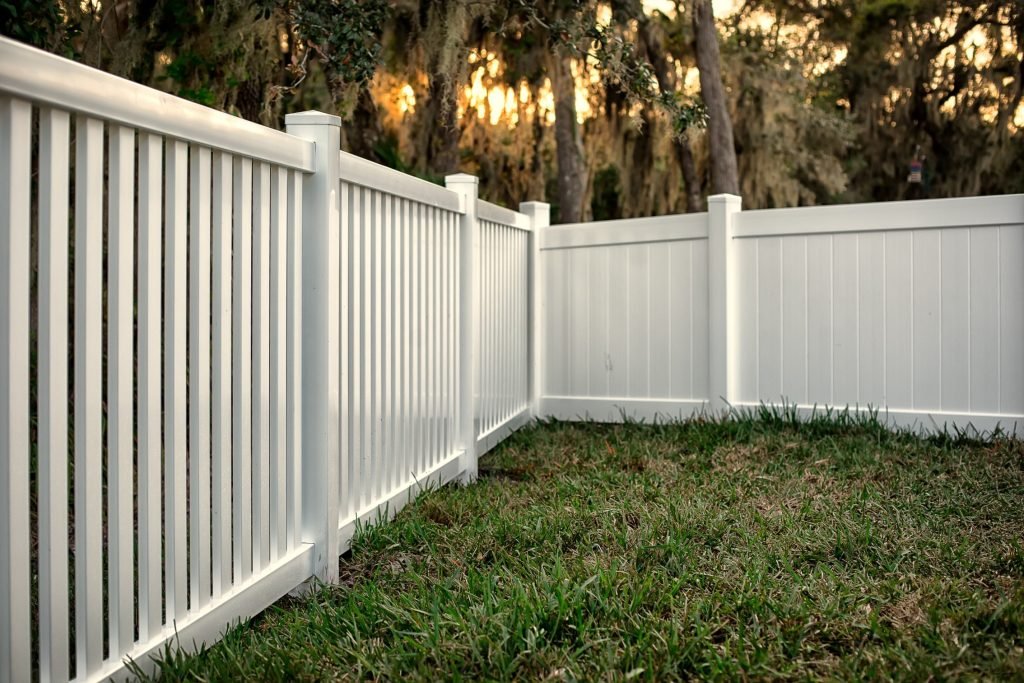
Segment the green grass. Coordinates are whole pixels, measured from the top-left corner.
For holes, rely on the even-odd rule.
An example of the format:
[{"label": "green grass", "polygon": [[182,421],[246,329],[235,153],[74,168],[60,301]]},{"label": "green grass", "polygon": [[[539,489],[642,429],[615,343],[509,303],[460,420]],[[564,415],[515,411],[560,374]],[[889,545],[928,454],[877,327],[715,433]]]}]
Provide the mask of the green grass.
[{"label": "green grass", "polygon": [[1024,679],[1024,442],[1001,438],[977,442],[961,435],[922,439],[842,416],[800,425],[783,415],[764,413],[764,419],[651,426],[553,423],[523,430],[482,460],[480,480],[475,486],[431,491],[401,513],[393,523],[361,532],[350,555],[341,560],[342,585],[301,600],[285,600],[199,656],[169,655],[161,671],[170,680],[398,679],[653,680],[684,678],[739,679]]}]

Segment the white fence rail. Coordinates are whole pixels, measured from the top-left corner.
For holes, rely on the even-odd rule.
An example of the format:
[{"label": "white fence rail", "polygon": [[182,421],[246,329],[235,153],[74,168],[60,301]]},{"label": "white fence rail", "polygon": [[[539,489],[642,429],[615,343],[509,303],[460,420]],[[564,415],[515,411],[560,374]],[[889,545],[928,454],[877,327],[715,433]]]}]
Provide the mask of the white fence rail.
[{"label": "white fence rail", "polygon": [[0,630],[0,681],[94,679],[123,676],[128,658],[152,669],[150,657],[170,639],[186,649],[217,640],[226,628],[314,578],[331,583],[359,522],[386,520],[425,486],[476,478],[478,457],[536,414],[569,418],[675,417],[761,402],[882,409],[897,423],[1019,428],[1024,409],[1024,196],[742,213],[736,197],[713,197],[709,213],[549,228],[548,205],[529,201],[516,212],[479,200],[476,177],[450,175],[445,189],[340,152],[339,119],[313,111],[288,116],[286,134],[261,127],[0,38]]},{"label": "white fence rail", "polygon": [[557,227],[543,232],[541,243],[546,305],[541,413],[569,419],[585,416],[601,419],[678,417],[725,406],[796,405],[804,414],[820,408],[876,409],[893,424],[932,428],[1019,429],[1024,413],[1024,195],[741,212],[736,197],[712,197],[710,213]]}]

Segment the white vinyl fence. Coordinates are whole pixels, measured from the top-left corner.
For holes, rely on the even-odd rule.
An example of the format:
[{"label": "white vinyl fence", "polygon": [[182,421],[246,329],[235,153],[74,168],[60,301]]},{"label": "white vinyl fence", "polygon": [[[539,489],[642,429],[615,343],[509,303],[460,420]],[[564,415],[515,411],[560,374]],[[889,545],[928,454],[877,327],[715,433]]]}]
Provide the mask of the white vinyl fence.
[{"label": "white vinyl fence", "polygon": [[738,197],[712,197],[709,213],[549,228],[549,206],[527,201],[518,213],[478,199],[477,178],[459,174],[437,186],[340,152],[340,121],[317,111],[289,115],[283,134],[0,38],[0,681],[124,679],[129,659],[147,669],[168,640],[187,650],[216,641],[227,627],[314,580],[337,581],[338,561],[360,523],[387,520],[423,488],[476,477],[478,457],[536,415],[576,419],[669,418],[767,403],[882,409],[897,424],[1016,429],[1024,418],[1024,195],[741,213]]},{"label": "white vinyl fence", "polygon": [[478,448],[481,454],[531,418],[531,399],[529,391],[530,335],[529,312],[529,273],[531,220],[527,216],[480,200],[477,208],[480,225],[480,333],[478,357],[480,370],[478,398]]},{"label": "white vinyl fence", "polygon": [[[453,175],[448,190],[340,152],[340,121],[314,111],[288,116],[288,133],[271,130],[0,38],[0,504],[0,681],[123,679],[129,658],[152,670],[151,657],[170,640],[188,649],[217,640],[229,624],[252,615],[312,579],[336,581],[339,554],[347,549],[358,523],[386,519],[425,487],[476,475],[478,421],[517,427],[528,399],[532,337],[525,321],[530,217],[479,202],[493,222],[477,222],[476,178]],[[486,366],[474,351],[473,338],[490,339]],[[500,311],[480,318],[480,291]],[[478,375],[488,382],[487,406],[472,382]]]},{"label": "white vinyl fence", "polygon": [[931,429],[948,427],[1016,430],[1024,424],[1024,195],[741,212],[739,197],[711,197],[709,213],[553,227],[543,232],[540,242],[544,308],[543,372],[540,414],[568,419],[662,419],[684,417],[709,408],[795,405],[802,414],[829,408],[876,411],[892,424]]}]

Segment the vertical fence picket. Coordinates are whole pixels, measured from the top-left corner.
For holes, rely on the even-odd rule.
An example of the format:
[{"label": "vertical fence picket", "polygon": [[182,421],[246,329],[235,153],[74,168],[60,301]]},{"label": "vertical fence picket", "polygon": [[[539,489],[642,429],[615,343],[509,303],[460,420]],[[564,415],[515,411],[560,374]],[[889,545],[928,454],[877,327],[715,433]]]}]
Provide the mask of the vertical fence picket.
[{"label": "vertical fence picket", "polygon": [[270,279],[270,347],[270,375],[269,379],[270,403],[270,558],[275,559],[282,555],[287,543],[287,492],[286,411],[286,284],[287,253],[286,242],[288,202],[288,177],[286,169],[274,167],[271,177]]},{"label": "vertical fence picket", "polygon": [[302,200],[302,173],[289,171],[287,234],[287,349],[286,355],[287,397],[287,461],[288,503],[287,507],[288,549],[296,548],[300,541],[300,515],[302,434],[301,429],[302,407],[301,375],[302,367],[301,339],[302,331],[302,227],[303,223]]},{"label": "vertical fence picket", "polygon": [[210,376],[211,360],[210,356],[211,244],[211,151],[206,147],[192,146],[190,155],[189,266],[189,428],[190,526],[190,609],[201,609],[208,604],[211,591],[211,516],[210,423],[211,415]]},{"label": "vertical fence picket", "polygon": [[134,640],[134,570],[133,457],[133,407],[134,199],[135,130],[115,125],[109,132],[109,176],[108,279],[107,417],[108,543],[109,646],[112,656],[127,651]]},{"label": "vertical fence picket", "polygon": [[139,448],[138,459],[139,637],[143,642],[158,635],[162,622],[162,568],[161,467],[162,463],[161,424],[161,280],[162,238],[161,227],[163,140],[158,135],[139,133],[139,169],[138,192],[139,218],[139,275],[138,387]]},{"label": "vertical fence picket", "polygon": [[401,219],[400,223],[401,233],[401,266],[399,270],[401,307],[401,378],[400,382],[401,400],[401,441],[400,482],[405,483],[411,480],[410,400],[411,390],[410,364],[413,333],[411,326],[410,311],[411,294],[410,285],[410,254],[411,250],[409,201],[400,199]]},{"label": "vertical fence picket", "polygon": [[165,206],[164,373],[164,436],[165,564],[166,616],[169,624],[182,617],[187,609],[187,545],[186,474],[187,451],[186,434],[186,336],[187,198],[188,148],[185,142],[169,139],[166,144]]},{"label": "vertical fence picket", "polygon": [[393,486],[393,474],[395,467],[394,439],[392,430],[394,417],[393,401],[394,393],[393,387],[394,359],[392,354],[393,334],[393,294],[395,270],[393,266],[394,243],[393,236],[394,224],[392,195],[386,195],[383,199],[384,222],[383,231],[384,250],[383,259],[383,310],[384,340],[382,358],[383,369],[382,386],[383,397],[382,410],[384,418],[382,439],[384,464],[382,471],[382,491],[386,495],[391,493]]},{"label": "vertical fence picket", "polygon": [[508,313],[507,322],[509,331],[507,372],[508,372],[506,405],[508,418],[515,415],[517,366],[516,362],[518,357],[517,342],[523,330],[517,325],[516,303],[520,281],[515,275],[515,262],[516,230],[509,228],[507,232],[506,246],[507,250],[506,261],[506,271],[508,292],[507,297],[507,309]]},{"label": "vertical fence picket", "polygon": [[348,466],[350,475],[348,489],[349,516],[357,515],[361,503],[359,488],[362,482],[361,473],[363,454],[363,383],[364,367],[362,322],[364,318],[363,293],[365,282],[362,265],[362,223],[358,218],[361,214],[361,188],[350,187],[349,214],[350,218],[348,231],[351,237],[348,265],[351,271],[350,288],[350,312],[348,317],[349,333],[349,374],[348,381],[350,385],[349,426],[351,433],[351,449]]},{"label": "vertical fence picket", "polygon": [[31,674],[30,617],[30,561],[25,549],[29,546],[29,343],[30,181],[31,106],[26,102],[2,95],[0,99],[0,257],[0,410],[0,504],[3,508],[0,524],[0,682],[28,680]]},{"label": "vertical fence picket", "polygon": [[460,312],[459,305],[459,296],[458,261],[459,249],[458,216],[454,213],[449,215],[449,226],[450,246],[449,250],[450,286],[449,304],[450,310],[449,330],[450,350],[449,362],[450,372],[450,387],[449,416],[450,434],[449,454],[453,455],[457,449],[458,441],[458,426],[457,421],[459,401],[458,353],[458,328]]},{"label": "vertical fence picket", "polygon": [[253,571],[258,574],[269,562],[269,548],[270,526],[268,516],[270,504],[270,483],[269,479],[270,451],[269,335],[270,211],[270,171],[268,163],[258,163],[254,172],[253,269],[252,344],[253,366],[252,379],[253,403],[252,426],[252,504],[253,544]]},{"label": "vertical fence picket", "polygon": [[231,280],[232,228],[232,190],[234,161],[229,153],[215,151],[212,161],[212,374],[211,449],[212,477],[211,523],[212,527],[212,594],[215,600],[230,588],[232,580],[232,372],[232,284]]},{"label": "vertical fence picket", "polygon": [[415,472],[421,472],[426,468],[425,445],[425,426],[424,395],[426,390],[424,349],[426,342],[426,334],[425,329],[426,313],[424,258],[424,207],[417,203],[414,208],[415,216],[415,279],[416,301],[416,387],[414,391],[414,412],[416,421],[415,458]]},{"label": "vertical fence picket", "polygon": [[234,163],[233,176],[233,214],[232,379],[232,440],[233,558],[235,583],[248,580],[252,572],[252,390],[251,384],[252,366],[252,196],[252,161],[245,158],[237,158]]},{"label": "vertical fence picket", "polygon": [[340,311],[341,331],[339,343],[339,372],[340,386],[339,437],[341,446],[339,456],[339,488],[341,500],[340,511],[341,520],[348,520],[352,515],[351,500],[352,464],[355,452],[352,413],[354,404],[352,400],[354,381],[352,358],[353,350],[353,318],[352,283],[354,276],[351,246],[354,234],[351,218],[351,187],[346,183],[341,183],[339,203],[340,207],[339,261],[344,270],[340,277]]},{"label": "vertical fence picket", "polygon": [[41,680],[65,680],[69,677],[68,512],[67,464],[68,442],[68,248],[68,225],[70,117],[66,112],[48,108],[40,110],[39,191],[39,348],[38,352],[39,470],[38,514],[39,536],[39,638]]},{"label": "vertical fence picket", "polygon": [[103,616],[102,423],[102,293],[103,203],[103,122],[81,115],[76,118],[75,235],[75,276],[74,335],[75,399],[74,422],[75,446],[74,488],[75,504],[75,585],[77,662],[76,676],[88,675],[99,669],[103,658]]},{"label": "vertical fence picket", "polygon": [[485,283],[482,288],[482,292],[486,297],[486,304],[481,307],[481,324],[487,335],[486,352],[483,356],[486,364],[481,366],[481,379],[487,383],[486,424],[481,426],[479,433],[489,432],[496,422],[498,386],[497,343],[497,322],[499,318],[497,287],[498,278],[496,252],[497,251],[495,230],[491,224],[483,223],[481,228],[482,238],[486,240],[486,257],[481,260],[481,265],[486,268]]},{"label": "vertical fence picket", "polygon": [[500,228],[488,223],[487,228],[490,239],[489,262],[489,287],[491,320],[487,327],[491,334],[490,352],[491,356],[486,370],[480,369],[483,374],[491,376],[490,409],[490,422],[487,428],[488,432],[497,425],[500,412],[501,388],[501,370],[502,360],[500,352],[501,342],[501,320],[502,316],[501,303],[500,236]]},{"label": "vertical fence picket", "polygon": [[511,356],[510,347],[511,338],[510,311],[511,284],[508,271],[509,255],[508,247],[510,229],[504,226],[499,226],[497,230],[499,237],[499,251],[500,259],[498,264],[500,305],[499,333],[501,340],[501,346],[499,356],[499,366],[501,374],[501,382],[499,424],[507,417],[509,408],[508,402],[509,394]]},{"label": "vertical fence picket", "polygon": [[361,314],[355,323],[360,335],[360,354],[356,356],[359,365],[360,383],[359,405],[361,449],[355,482],[357,487],[355,493],[357,514],[362,512],[369,499],[367,488],[370,483],[369,468],[373,445],[372,412],[372,338],[373,304],[372,259],[373,237],[371,226],[372,204],[369,190],[361,187],[355,189],[355,215],[360,217],[357,230],[360,236],[360,250],[355,253],[360,263],[359,274],[362,281],[360,291],[361,297],[360,306]]},{"label": "vertical fence picket", "polygon": [[442,359],[444,335],[443,300],[444,295],[443,280],[443,212],[435,207],[434,213],[433,240],[433,260],[435,301],[434,372],[433,420],[435,425],[434,446],[436,462],[441,462],[443,457],[443,418],[444,414],[443,403],[443,363]]},{"label": "vertical fence picket", "polygon": [[449,425],[450,407],[449,403],[450,385],[448,380],[450,367],[449,350],[450,337],[449,332],[450,311],[449,302],[450,289],[449,268],[449,213],[443,210],[440,215],[439,232],[441,239],[440,253],[441,259],[440,271],[442,287],[441,308],[441,320],[442,338],[440,347],[441,361],[441,387],[440,392],[441,409],[440,418],[442,426],[441,452],[444,459],[450,455],[449,440],[450,434]]},{"label": "vertical fence picket", "polygon": [[367,223],[365,194],[361,187],[352,186],[352,233],[355,238],[352,243],[352,296],[353,300],[351,321],[353,345],[353,362],[352,375],[354,383],[352,397],[352,426],[355,442],[352,451],[352,477],[350,481],[353,513],[358,514],[362,508],[362,498],[366,484],[366,455],[369,448],[369,431],[367,427],[367,396],[370,392],[368,378],[370,353],[367,338],[369,328],[366,322],[371,310],[368,305],[370,263],[368,258],[370,237]]},{"label": "vertical fence picket", "polygon": [[427,438],[426,451],[428,459],[428,467],[432,467],[437,460],[436,445],[436,419],[435,400],[437,392],[436,376],[437,372],[435,353],[437,337],[437,291],[436,262],[437,239],[436,208],[426,207],[427,222],[425,267],[426,271],[427,321],[427,369],[426,392]]},{"label": "vertical fence picket", "polygon": [[402,350],[404,343],[402,335],[402,259],[404,248],[403,240],[402,203],[401,197],[394,197],[392,203],[392,256],[391,267],[392,277],[391,300],[391,331],[392,335],[391,358],[392,369],[391,382],[392,447],[393,459],[391,486],[392,490],[398,489],[403,483],[403,416],[401,404],[402,396]]},{"label": "vertical fence picket", "polygon": [[371,301],[372,311],[370,364],[372,371],[371,410],[370,408],[372,438],[368,461],[370,475],[366,485],[368,505],[378,500],[381,494],[381,478],[384,453],[382,446],[383,419],[382,410],[382,368],[383,364],[382,319],[382,287],[383,275],[382,271],[383,233],[382,197],[379,191],[371,191],[373,217],[372,228],[373,238],[372,242]]}]

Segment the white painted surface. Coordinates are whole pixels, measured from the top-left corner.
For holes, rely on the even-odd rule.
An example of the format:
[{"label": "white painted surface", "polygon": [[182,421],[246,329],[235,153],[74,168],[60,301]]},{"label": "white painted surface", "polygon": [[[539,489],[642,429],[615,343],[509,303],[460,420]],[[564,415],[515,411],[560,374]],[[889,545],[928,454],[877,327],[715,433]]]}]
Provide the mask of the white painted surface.
[{"label": "white painted surface", "polygon": [[[298,373],[301,354],[286,348],[301,338],[295,333],[299,261],[286,278],[287,234],[301,235],[300,189],[294,183],[313,147],[310,142],[248,124],[192,134],[174,107],[153,111],[146,89],[128,83],[124,92],[142,97],[132,104],[105,93],[102,101],[68,81],[65,98],[53,103],[45,90],[28,91],[26,101],[0,94],[0,193],[4,215],[0,276],[6,284],[0,310],[2,461],[0,480],[4,509],[0,535],[0,681],[27,680],[36,667],[42,680],[94,680],[123,673],[123,657],[155,653],[169,638],[194,634],[212,642],[228,623],[258,611],[312,575],[314,547],[302,544],[294,531],[286,544],[288,519],[298,529],[303,492],[295,487],[299,464],[284,451],[286,417],[296,391],[287,392],[287,376]],[[28,317],[31,215],[39,216],[39,330]],[[36,381],[40,405],[37,445],[28,442],[28,389]],[[33,445],[40,458],[38,496],[30,496],[28,475]],[[39,519],[39,549],[25,551],[32,504]],[[39,62],[41,84],[49,82],[63,61],[46,55]],[[5,56],[0,72],[0,92],[19,88]],[[31,563],[38,564],[39,602],[30,604]],[[336,518],[317,551],[336,540]],[[38,377],[30,378],[29,351],[38,356]],[[213,112],[206,120],[215,129],[229,117]],[[21,48],[2,41],[0,52],[20,55]],[[74,379],[74,411],[67,411],[71,375]],[[38,179],[31,164],[33,145],[38,145]],[[74,544],[67,538],[73,499]],[[38,135],[33,132],[33,108],[38,109]],[[237,133],[237,144],[215,137]],[[226,153],[224,149],[247,149],[251,155]],[[121,118],[133,106],[138,118]]]},{"label": "white painted surface", "polygon": [[708,395],[708,289],[707,276],[708,240],[704,238],[608,245],[601,243],[593,247],[542,247],[540,268],[544,279],[543,330],[544,396],[706,400]]},{"label": "white painted surface", "polygon": [[[478,406],[475,417],[478,438],[495,430],[530,407],[529,379],[529,284],[530,233],[512,225],[480,219],[479,285],[481,300],[479,327],[479,356],[477,362],[479,378]],[[515,223],[529,221],[524,215],[516,213]]]},{"label": "white painted surface", "polygon": [[[711,214],[568,226],[543,232],[540,270],[544,273],[544,389],[541,405],[546,414],[568,417],[582,413],[612,417],[624,406],[632,416],[652,418],[656,412],[647,401],[680,400],[726,405],[788,404],[888,411],[894,425],[1019,428],[1024,413],[1024,195],[1007,196],[742,212],[735,206],[730,224],[714,203]],[[685,219],[685,227],[672,227],[672,219]]]},{"label": "white painted surface", "polygon": [[[786,402],[806,416],[829,406],[863,412],[876,407],[887,423],[931,430],[958,427],[1022,429],[1024,415],[1024,195],[740,213],[738,198],[712,198],[710,213],[549,228],[546,204],[525,203],[520,213],[477,200],[475,178],[458,175],[443,188],[339,152],[339,120],[313,111],[288,117],[289,135],[261,128],[0,39],[0,280],[0,484],[5,514],[0,523],[0,681],[24,680],[37,665],[43,680],[94,679],[123,673],[123,656],[147,658],[177,633],[184,646],[213,642],[231,622],[249,616],[309,579],[336,580],[337,558],[359,523],[389,519],[423,487],[476,476],[476,458],[536,415],[574,419],[663,421],[720,409]],[[31,605],[29,472],[32,446],[38,451],[39,607]],[[39,334],[30,335],[30,219],[39,215]],[[27,360],[34,349],[38,356],[39,444],[29,443]],[[101,374],[103,300],[107,306],[107,383]],[[69,549],[67,515],[74,493],[77,539]],[[38,145],[38,192],[31,192],[32,144]],[[75,372],[75,412],[67,415],[69,372]],[[73,481],[66,478],[71,430],[75,435]],[[107,487],[107,534],[103,533],[103,476]],[[75,566],[74,619],[69,588],[71,561]],[[68,355],[69,316],[74,318],[74,354]],[[137,481],[137,518],[132,519],[131,481]],[[132,308],[137,312],[137,341],[131,344]]]},{"label": "white painted surface", "polygon": [[[784,402],[802,405],[871,406],[897,412],[930,412],[982,419],[996,414],[1012,421],[1024,413],[1024,304],[1024,198],[1019,196],[911,203],[927,229],[913,229],[825,232],[825,225],[807,235],[791,234],[737,239],[743,295],[739,306],[740,334],[743,341],[740,402]],[[768,212],[741,213],[741,231],[761,234],[761,219],[776,221]],[[993,226],[985,212],[994,198],[999,220],[1013,218],[1008,207],[1017,206],[1016,222]],[[854,224],[856,211],[863,211],[865,224],[877,213],[873,207],[849,207],[842,224]],[[935,227],[946,212],[953,223],[948,227]],[[964,215],[974,215],[975,226],[962,224]]]}]

